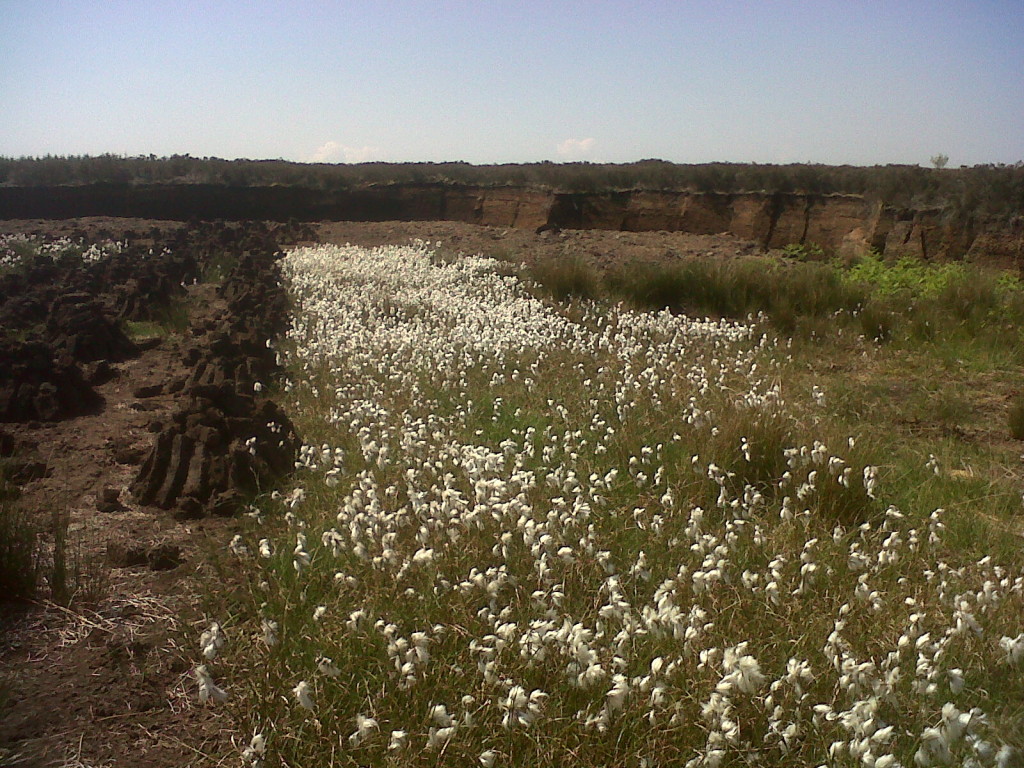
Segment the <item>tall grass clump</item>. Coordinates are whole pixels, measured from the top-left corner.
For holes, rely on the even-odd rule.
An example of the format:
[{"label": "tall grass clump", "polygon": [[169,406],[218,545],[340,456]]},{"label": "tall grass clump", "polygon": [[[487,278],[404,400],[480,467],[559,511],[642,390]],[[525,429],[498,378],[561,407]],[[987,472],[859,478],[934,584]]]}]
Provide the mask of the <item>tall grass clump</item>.
[{"label": "tall grass clump", "polygon": [[529,270],[529,276],[550,295],[561,302],[570,299],[592,300],[598,297],[600,290],[600,278],[595,268],[582,258],[575,257],[553,258],[537,262]]},{"label": "tall grass clump", "polygon": [[913,341],[934,342],[955,333],[995,343],[1006,340],[1005,326],[1024,322],[1024,290],[1015,276],[961,262],[931,263],[910,257],[888,260],[873,252],[848,267],[836,262],[809,260],[783,261],[762,257],[727,259],[686,258],[673,262],[629,262],[599,270],[577,257],[549,260],[532,266],[527,274],[550,296],[560,301],[571,297],[624,302],[637,310],[659,310],[736,319],[764,314],[776,329],[788,335],[829,322],[836,327],[852,324],[865,338],[881,343],[905,337]]},{"label": "tall grass clump", "polygon": [[904,316],[913,339],[932,341],[953,331],[965,331],[972,336],[983,337],[990,327],[1008,322],[1016,323],[1024,318],[1024,293],[1017,276],[961,262],[932,263],[909,257],[887,260],[877,253],[872,253],[860,260],[844,273],[843,278],[849,285],[859,287],[871,296],[871,302],[880,308],[884,306],[891,317]]},{"label": "tall grass clump", "polygon": [[0,601],[23,601],[35,597],[40,571],[38,531],[25,511],[13,503],[15,493],[4,477],[0,467]]},{"label": "tall grass clump", "polygon": [[169,297],[166,301],[152,308],[150,316],[151,320],[160,330],[162,334],[182,334],[189,328],[190,309],[189,300],[185,297]]},{"label": "tall grass clump", "polygon": [[757,291],[749,271],[738,263],[721,260],[688,259],[677,262],[661,264],[636,263],[627,265],[609,273],[606,282],[613,297],[622,300],[639,309],[652,310],[669,309],[675,312],[687,312],[724,317],[742,317],[758,309]]},{"label": "tall grass clump", "polygon": [[107,595],[110,584],[110,571],[103,557],[85,552],[80,535],[69,536],[71,517],[68,507],[54,507],[51,514],[52,546],[39,563],[38,573],[44,577],[49,591],[49,598],[55,603],[66,606],[74,604],[95,605]]},{"label": "tall grass clump", "polygon": [[877,299],[871,299],[855,313],[861,332],[865,338],[878,342],[885,342],[891,340],[898,327],[901,317],[900,313],[893,309],[890,302]]},{"label": "tall grass clump", "polygon": [[1024,395],[1018,394],[1011,402],[1008,415],[1008,419],[1009,431],[1012,438],[1016,440],[1024,440]]},{"label": "tall grass clump", "polygon": [[712,320],[585,301],[565,310],[479,257],[434,264],[428,247],[296,249],[283,264],[296,309],[291,332],[277,347],[289,374],[284,386],[292,416],[306,440],[293,484],[257,502],[249,526],[227,543],[234,600],[209,603],[208,623],[195,639],[194,693],[208,706],[226,706],[236,719],[243,765],[333,763],[359,765],[557,766],[896,765],[998,764],[1021,757],[1020,701],[1024,699],[1024,581],[1019,562],[971,557],[948,529],[970,530],[970,512],[887,502],[890,457],[824,421],[823,392],[787,390],[788,356],[757,321]]},{"label": "tall grass clump", "polygon": [[646,310],[668,309],[674,312],[736,318],[763,313],[787,331],[793,328],[797,317],[821,317],[855,307],[864,298],[861,286],[843,280],[834,266],[815,263],[782,263],[765,258],[719,259],[689,258],[671,263],[631,263],[610,268],[602,274],[601,283],[604,295],[615,301],[624,301],[634,308]]}]

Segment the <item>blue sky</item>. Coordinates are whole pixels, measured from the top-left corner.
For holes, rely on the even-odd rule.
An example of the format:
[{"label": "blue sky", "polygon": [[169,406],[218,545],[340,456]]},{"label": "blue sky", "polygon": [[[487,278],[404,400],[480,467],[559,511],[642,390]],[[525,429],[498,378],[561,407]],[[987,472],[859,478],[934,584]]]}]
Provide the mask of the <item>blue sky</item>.
[{"label": "blue sky", "polygon": [[622,163],[652,157],[679,162],[929,163],[931,155],[946,153],[952,165],[1024,160],[1024,0],[959,2],[896,0],[716,2],[403,1],[349,2],[209,2],[0,0],[0,155],[87,154],[152,154],[338,161],[465,161],[479,163],[581,160]]}]

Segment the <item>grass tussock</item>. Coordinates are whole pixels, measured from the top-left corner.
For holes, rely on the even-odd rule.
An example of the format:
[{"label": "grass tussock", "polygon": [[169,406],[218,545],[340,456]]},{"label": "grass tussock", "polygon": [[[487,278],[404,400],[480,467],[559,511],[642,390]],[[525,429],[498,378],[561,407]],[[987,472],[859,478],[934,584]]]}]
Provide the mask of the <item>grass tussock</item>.
[{"label": "grass tussock", "polygon": [[604,282],[610,295],[640,309],[653,310],[667,308],[675,312],[737,318],[763,313],[784,322],[791,316],[819,317],[841,310],[851,310],[863,300],[860,289],[843,282],[832,268],[813,263],[787,264],[764,259],[708,260],[704,259],[688,259],[678,263],[659,265],[631,265],[610,271]]},{"label": "grass tussock", "polygon": [[822,323],[848,328],[880,344],[898,339],[933,342],[954,333],[980,338],[1024,322],[1024,288],[1016,276],[963,263],[932,264],[908,257],[887,261],[877,254],[871,254],[850,265],[821,259],[817,256],[784,261],[761,256],[731,259],[688,258],[672,263],[631,263],[600,270],[576,258],[566,261],[554,259],[532,266],[527,276],[554,298],[620,301],[638,310],[668,310],[692,315],[742,319],[763,314],[779,332],[789,335],[817,332]]},{"label": "grass tussock", "polygon": [[[537,265],[530,270],[530,277],[556,297],[596,298],[603,296],[641,310],[668,309],[673,312],[716,317],[742,318],[763,313],[779,323],[792,327],[798,317],[822,317],[841,311],[854,311],[864,300],[865,292],[859,285],[845,281],[832,267],[815,263],[783,263],[761,258],[726,260],[689,259],[667,264],[631,264],[611,268],[603,273],[578,261],[564,265],[555,260]],[[565,287],[573,283],[587,287],[585,291],[566,292]]]},{"label": "grass tussock", "polygon": [[531,271],[534,278],[551,296],[560,301],[572,299],[591,300],[598,298],[601,288],[601,280],[596,270],[582,258],[569,258],[542,262],[535,265]]},{"label": "grass tussock", "polygon": [[31,599],[35,596],[40,577],[40,552],[39,533],[26,513],[14,504],[15,490],[4,478],[0,468],[0,598],[4,601],[22,601]]},{"label": "grass tussock", "polygon": [[1010,436],[1015,440],[1024,440],[1024,395],[1017,395],[1011,402],[1008,415],[1008,423]]}]

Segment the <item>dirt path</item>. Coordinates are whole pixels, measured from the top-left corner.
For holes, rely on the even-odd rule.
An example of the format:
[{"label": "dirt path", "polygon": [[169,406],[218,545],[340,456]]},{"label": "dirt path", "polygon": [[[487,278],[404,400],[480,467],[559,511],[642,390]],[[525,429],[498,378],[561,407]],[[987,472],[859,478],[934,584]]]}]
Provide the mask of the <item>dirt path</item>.
[{"label": "dirt path", "polygon": [[[58,516],[66,515],[68,568],[79,571],[79,593],[70,610],[48,601],[28,611],[5,616],[0,647],[0,765],[51,766],[169,766],[209,764],[202,753],[218,751],[226,743],[216,711],[196,704],[191,677],[195,649],[181,646],[180,634],[198,634],[182,624],[194,613],[205,548],[227,540],[230,521],[213,518],[177,522],[168,511],[139,507],[126,491],[155,438],[153,424],[167,418],[175,405],[175,395],[146,396],[146,388],[179,378],[187,373],[182,360],[183,338],[170,336],[137,358],[116,365],[117,376],[97,389],[104,401],[101,413],[55,422],[5,425],[24,449],[48,467],[48,476],[25,483],[18,503],[51,530]],[[189,304],[210,313],[221,307],[212,284],[192,287]]]},{"label": "dirt path", "polygon": [[760,250],[756,243],[740,239],[728,234],[700,235],[677,232],[630,232],[595,230],[569,230],[536,232],[532,230],[480,226],[454,222],[324,222],[319,225],[320,240],[335,244],[349,243],[369,247],[386,244],[404,244],[415,238],[438,244],[440,251],[448,254],[465,253],[526,262],[567,256],[584,258],[601,267],[635,260],[664,262],[695,256],[718,258],[728,258],[756,253]]}]

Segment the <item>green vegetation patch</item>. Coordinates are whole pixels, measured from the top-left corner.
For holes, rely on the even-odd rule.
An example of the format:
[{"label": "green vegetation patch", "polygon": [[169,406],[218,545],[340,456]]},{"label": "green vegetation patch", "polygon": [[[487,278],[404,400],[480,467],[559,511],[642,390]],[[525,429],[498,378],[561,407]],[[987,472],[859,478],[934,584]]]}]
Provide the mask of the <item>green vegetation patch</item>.
[{"label": "green vegetation patch", "polygon": [[[357,765],[822,765],[1011,765],[1022,756],[1024,633],[1019,447],[1005,432],[1011,377],[1020,369],[1011,347],[959,321],[949,343],[920,341],[897,324],[884,345],[857,330],[859,309],[801,311],[780,267],[758,288],[743,264],[658,277],[693,301],[751,315],[740,321],[634,309],[600,280],[597,299],[547,300],[482,258],[439,263],[425,247],[366,249],[325,247],[293,251],[284,268],[297,306],[292,331],[279,348],[289,372],[282,389],[306,444],[292,485],[257,500],[245,527],[228,544],[195,651],[194,694],[209,706],[226,706],[236,720],[243,763],[318,764],[329,749],[335,762]],[[794,304],[796,333],[783,335],[767,321],[784,297]],[[695,277],[737,281],[738,298],[687,282]],[[831,265],[823,284],[842,298],[849,287]]]}]

